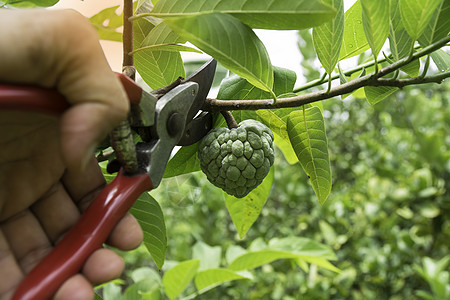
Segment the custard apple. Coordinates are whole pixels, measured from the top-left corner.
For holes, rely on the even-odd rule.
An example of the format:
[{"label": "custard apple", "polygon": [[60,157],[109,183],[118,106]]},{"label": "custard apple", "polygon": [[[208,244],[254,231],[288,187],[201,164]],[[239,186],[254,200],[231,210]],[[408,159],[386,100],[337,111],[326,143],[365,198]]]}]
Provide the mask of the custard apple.
[{"label": "custard apple", "polygon": [[273,135],[270,129],[260,122],[253,120],[243,120],[237,128],[230,129],[222,127],[215,128],[206,135],[200,142],[198,154],[202,171],[207,175],[208,180],[216,186],[221,188],[230,195],[240,198],[245,196],[259,185],[267,175],[274,161]]}]

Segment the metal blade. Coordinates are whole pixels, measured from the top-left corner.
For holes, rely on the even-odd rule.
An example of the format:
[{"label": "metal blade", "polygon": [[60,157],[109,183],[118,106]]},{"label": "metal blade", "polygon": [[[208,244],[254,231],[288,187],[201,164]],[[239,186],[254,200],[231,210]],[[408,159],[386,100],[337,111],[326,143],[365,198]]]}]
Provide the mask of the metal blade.
[{"label": "metal blade", "polygon": [[202,66],[195,72],[182,81],[181,83],[190,82],[194,82],[198,84],[199,88],[198,93],[195,100],[190,109],[187,116],[187,121],[188,123],[196,116],[203,104],[208,94],[211,87],[213,81],[217,63],[217,60],[211,59]]},{"label": "metal blade", "polygon": [[182,146],[186,146],[191,145],[195,143],[204,137],[212,128],[213,122],[212,114],[208,112],[203,112],[194,118],[191,122],[187,123],[184,133],[177,145]]}]

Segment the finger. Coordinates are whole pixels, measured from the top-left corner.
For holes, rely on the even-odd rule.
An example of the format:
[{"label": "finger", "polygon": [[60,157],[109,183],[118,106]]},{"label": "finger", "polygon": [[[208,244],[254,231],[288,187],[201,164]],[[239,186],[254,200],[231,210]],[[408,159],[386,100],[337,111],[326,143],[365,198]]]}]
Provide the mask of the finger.
[{"label": "finger", "polygon": [[[90,23],[82,16],[76,13],[67,13],[70,19],[68,27],[73,22],[77,29],[69,38],[65,29],[59,32],[63,40],[61,48],[65,52],[60,52],[59,63],[64,66],[61,70],[57,84],[58,89],[73,106],[61,118],[61,133],[64,157],[69,167],[74,167],[81,162],[83,167],[89,155],[92,155],[97,143],[122,120],[126,118],[129,108],[128,98],[117,76],[111,71],[98,40],[98,35]],[[77,45],[77,50],[73,51],[73,45]],[[67,24],[66,19],[63,24]]]},{"label": "finger", "polygon": [[4,235],[2,231],[0,230],[0,288],[0,299],[9,299],[11,298],[15,288],[19,284],[23,277],[22,271],[17,263],[15,258]]},{"label": "finger", "polygon": [[62,183],[58,182],[47,192],[45,196],[32,205],[31,209],[33,213],[39,221],[42,227],[52,244],[56,244],[59,239],[77,222],[80,216],[80,212],[78,208],[67,193]]},{"label": "finger", "polygon": [[53,299],[56,300],[79,300],[94,299],[94,293],[93,288],[91,284],[85,277],[80,274],[77,274],[67,280],[59,289],[55,295]]},{"label": "finger", "polygon": [[111,107],[103,103],[83,103],[72,107],[62,115],[60,123],[61,137],[61,147],[64,161],[68,167],[72,169],[77,168],[83,171],[93,155],[99,141],[104,139],[117,123],[125,117],[111,109]]},{"label": "finger", "polygon": [[[94,199],[97,194],[105,186],[105,180],[96,160],[92,157],[87,166],[85,173],[78,169],[68,169],[63,178],[63,182],[66,190],[74,201],[76,202],[81,211],[84,211]],[[139,246],[143,239],[143,234],[139,224],[132,215],[128,214],[114,227],[108,240],[108,244],[122,250],[129,250],[134,249]]]},{"label": "finger", "polygon": [[[125,118],[129,109],[129,103],[124,90],[117,77],[111,70],[104,55],[98,40],[98,36],[92,25],[80,14],[73,11],[22,10],[18,11],[0,11],[0,36],[9,41],[5,47],[0,47],[0,57],[4,58],[0,72],[0,80],[15,82],[34,84],[58,89],[76,109],[71,109],[63,116],[61,124],[62,141],[64,149],[63,155],[66,163],[72,167],[80,167],[80,164],[97,142],[121,120]],[[27,31],[27,40],[15,33],[22,29]],[[70,127],[78,120],[85,122],[74,130]],[[18,30],[13,31],[5,29],[12,26]],[[79,104],[87,105],[80,108],[76,108]]]},{"label": "finger", "polygon": [[51,251],[52,246],[45,233],[35,216],[28,210],[26,210],[1,223],[0,227],[10,248],[23,272],[28,273],[39,261]]},{"label": "finger", "polygon": [[135,218],[128,212],[115,227],[108,238],[107,243],[112,246],[125,251],[132,250],[138,247],[142,243],[143,239],[143,233],[141,228],[139,224]]},{"label": "finger", "polygon": [[95,198],[97,195],[106,184],[106,182],[102,172],[94,156],[91,157],[86,166],[84,172],[78,168],[68,168],[62,178],[62,182],[67,192],[81,211],[84,211]]},{"label": "finger", "polygon": [[121,274],[124,268],[124,263],[122,259],[114,252],[112,250],[103,248],[97,250],[91,255],[83,266],[82,273],[91,283],[96,284],[106,282],[118,278]]},{"label": "finger", "polygon": [[28,207],[38,198],[45,194],[52,184],[58,180],[64,172],[65,167],[59,154],[60,143],[59,138],[58,122],[55,118],[42,114],[18,111],[1,111],[0,118],[1,127],[0,144],[0,206],[0,221],[6,219]]}]

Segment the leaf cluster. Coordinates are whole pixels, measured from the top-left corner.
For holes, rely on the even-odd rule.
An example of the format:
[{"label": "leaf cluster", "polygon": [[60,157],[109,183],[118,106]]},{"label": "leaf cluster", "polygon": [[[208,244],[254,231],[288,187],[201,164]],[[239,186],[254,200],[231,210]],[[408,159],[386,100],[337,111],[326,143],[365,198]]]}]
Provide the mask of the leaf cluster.
[{"label": "leaf cluster", "polygon": [[[328,201],[322,206],[317,205],[313,190],[307,184],[308,179],[298,164],[291,165],[279,155],[275,163],[273,187],[258,219],[243,239],[237,239],[238,233],[223,206],[224,197],[221,190],[208,184],[206,178],[199,172],[165,179],[160,189],[154,191],[153,196],[159,201],[165,216],[168,235],[167,259],[163,272],[183,261],[207,257],[211,257],[210,267],[229,268],[231,249],[257,250],[259,245],[268,245],[277,240],[286,240],[293,244],[290,237],[307,237],[332,249],[336,254],[337,260],[331,262],[342,272],[337,272],[309,264],[305,273],[293,259],[280,259],[251,270],[252,278],[225,282],[197,295],[194,299],[297,299],[300,294],[303,299],[441,299],[446,299],[445,290],[450,284],[446,276],[449,267],[444,265],[449,251],[448,237],[450,233],[449,203],[450,149],[446,141],[450,127],[448,93],[448,83],[434,89],[429,85],[422,88],[407,88],[385,102],[372,106],[351,96],[344,101],[330,101],[323,104],[324,118],[328,125],[327,133],[330,150],[330,160],[333,171],[333,190]],[[131,276],[135,269],[151,265],[148,254],[142,254],[141,250],[124,256]],[[179,299],[196,291],[194,278]],[[204,253],[198,249],[210,249]]]},{"label": "leaf cluster", "polygon": [[58,0],[3,0],[1,1],[0,2],[0,8],[3,7],[17,7],[22,8],[41,7],[49,7],[54,5],[60,1]]},{"label": "leaf cluster", "polygon": [[[232,113],[238,122],[248,118],[260,120],[274,132],[275,142],[289,163],[300,163],[320,203],[324,204],[331,192],[332,178],[329,149],[322,104],[316,102],[340,95],[344,98],[351,93],[365,97],[370,104],[374,105],[406,85],[441,81],[449,76],[450,60],[447,53],[440,49],[448,43],[450,0],[424,0],[420,2],[412,0],[373,1],[359,0],[345,12],[343,0],[309,1],[239,1],[203,0],[199,1],[163,0],[156,1],[140,0],[135,3],[135,15],[129,19],[133,21],[134,59],[137,71],[152,90],[167,85],[186,73],[180,51],[202,51],[214,57],[233,74],[222,81],[217,98],[206,103],[205,109],[213,111],[240,108]],[[299,30],[313,27],[311,40],[317,56],[325,71],[324,76],[306,85],[308,89],[328,82],[328,88],[323,91],[300,94],[302,87],[295,89],[296,75],[291,71],[272,66],[264,45],[252,29]],[[244,236],[261,212],[274,182],[273,176],[268,176],[262,184],[245,198],[238,200],[232,197],[225,197],[225,203],[240,236]],[[180,148],[167,167],[165,178],[181,175],[199,170],[197,151],[198,145]],[[107,8],[92,18],[94,24],[103,24],[98,29],[106,36],[105,30],[113,34],[109,29],[116,31],[118,23],[115,8]],[[358,55],[362,58],[366,49],[370,49],[374,60],[347,71],[341,69],[337,62]],[[444,72],[427,76],[430,58],[421,66],[420,58],[430,54],[437,67]],[[378,58],[388,38],[390,54],[383,51],[383,58]],[[216,119],[216,126],[224,125],[223,121],[219,115]],[[339,79],[340,85],[332,87],[333,79]],[[198,48],[184,45],[188,41]]]}]

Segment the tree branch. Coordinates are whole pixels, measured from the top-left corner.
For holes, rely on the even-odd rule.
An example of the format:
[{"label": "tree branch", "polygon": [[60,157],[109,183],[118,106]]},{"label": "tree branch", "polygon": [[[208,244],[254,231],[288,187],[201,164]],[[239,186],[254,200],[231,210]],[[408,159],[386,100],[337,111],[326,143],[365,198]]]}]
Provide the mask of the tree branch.
[{"label": "tree branch", "polygon": [[369,82],[368,86],[388,86],[401,88],[409,85],[413,85],[430,83],[434,83],[441,84],[445,79],[450,77],[450,71],[440,73],[432,76],[424,77],[419,76],[419,77],[400,79],[393,79],[395,80],[390,79],[380,78],[373,82],[374,83]]},{"label": "tree branch", "polygon": [[[111,145],[121,166],[122,166],[126,173],[133,174],[137,172],[139,167],[138,164],[133,137],[128,119],[124,119],[110,133],[110,137]],[[123,65],[122,67],[123,73],[134,80],[135,78],[135,72],[133,56],[128,54],[133,50],[133,34],[132,23],[128,19],[133,15],[133,0],[124,0],[124,4],[123,21],[124,25],[123,32]]]},{"label": "tree branch", "polygon": [[135,75],[134,62],[133,55],[128,54],[133,51],[133,23],[129,20],[131,16],[133,16],[133,0],[124,0],[123,21],[123,62],[122,66],[123,66],[122,70],[124,74],[133,79],[134,79]]},{"label": "tree branch", "polygon": [[381,69],[376,73],[369,74],[353,80],[341,85],[331,88],[329,92],[319,91],[287,98],[278,99],[274,105],[272,99],[248,100],[229,100],[207,99],[202,108],[203,110],[215,112],[226,110],[248,110],[271,109],[293,107],[298,107],[307,104],[331,98],[352,92],[364,86],[391,86],[400,88],[409,85],[431,83],[440,83],[445,79],[450,77],[450,72],[446,72],[431,76],[421,78],[421,77],[402,79],[392,79],[380,78],[395,71],[417,59],[439,49],[447,44],[450,40],[450,35],[416,52],[411,56],[401,59],[386,67]]}]

